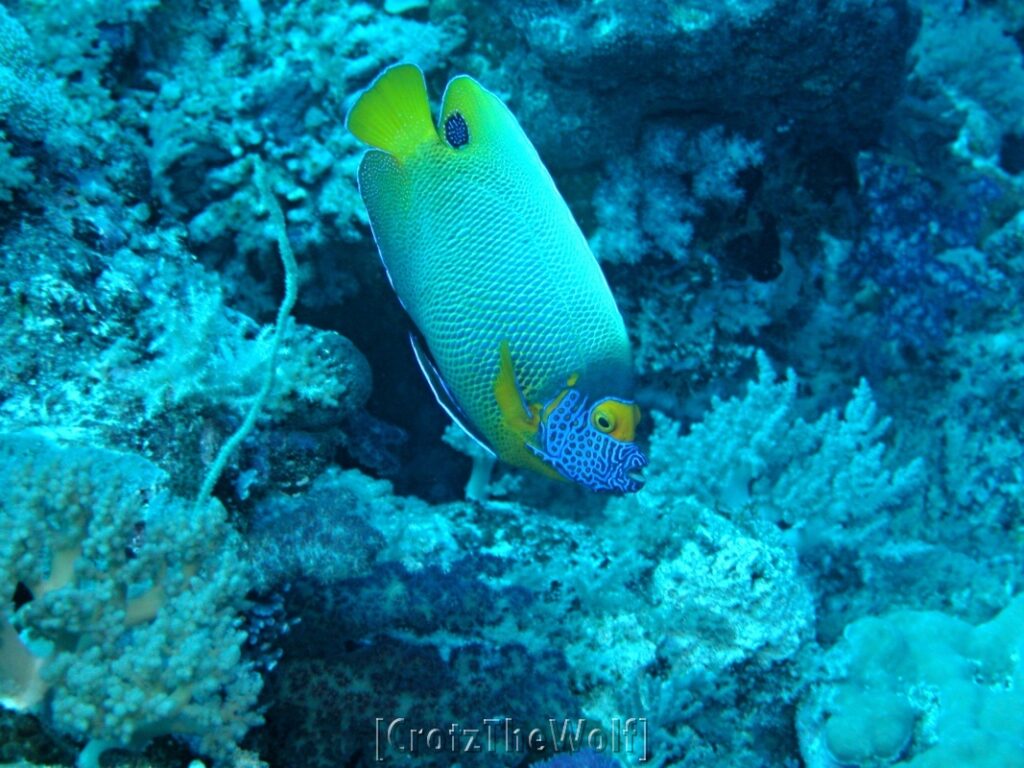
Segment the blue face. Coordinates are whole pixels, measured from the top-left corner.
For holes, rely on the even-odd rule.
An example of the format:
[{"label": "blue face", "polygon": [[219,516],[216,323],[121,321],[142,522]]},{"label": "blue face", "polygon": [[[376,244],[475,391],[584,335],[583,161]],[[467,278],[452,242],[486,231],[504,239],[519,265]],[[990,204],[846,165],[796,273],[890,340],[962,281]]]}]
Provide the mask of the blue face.
[{"label": "blue face", "polygon": [[529,446],[531,451],[565,477],[595,491],[628,493],[638,491],[644,484],[638,472],[649,463],[641,450],[632,442],[621,441],[594,427],[588,400],[578,391],[571,388],[540,425],[537,435],[539,447]]}]

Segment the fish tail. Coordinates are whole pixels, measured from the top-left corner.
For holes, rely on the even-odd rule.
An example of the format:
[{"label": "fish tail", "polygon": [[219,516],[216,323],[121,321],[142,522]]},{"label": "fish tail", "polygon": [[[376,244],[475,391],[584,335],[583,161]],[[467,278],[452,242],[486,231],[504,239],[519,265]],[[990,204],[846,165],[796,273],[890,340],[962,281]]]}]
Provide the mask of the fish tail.
[{"label": "fish tail", "polygon": [[421,70],[413,64],[399,64],[386,69],[359,97],[347,116],[346,125],[355,136],[364,142],[387,152],[400,159],[410,154],[423,143],[439,139],[431,117],[425,81]]}]

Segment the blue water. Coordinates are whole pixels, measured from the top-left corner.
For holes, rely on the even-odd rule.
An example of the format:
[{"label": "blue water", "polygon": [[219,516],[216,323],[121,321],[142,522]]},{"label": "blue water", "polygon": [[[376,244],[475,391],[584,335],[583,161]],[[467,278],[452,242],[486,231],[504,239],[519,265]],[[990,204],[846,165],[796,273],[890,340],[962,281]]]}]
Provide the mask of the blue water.
[{"label": "blue water", "polygon": [[[0,762],[20,765],[353,767],[374,765],[599,767],[632,766],[1024,766],[1024,324],[1024,15],[1019,4],[896,0],[679,2],[231,0],[64,1],[6,0],[0,8],[0,751]],[[600,262],[630,334],[646,483],[635,495],[599,494],[491,460],[437,405],[407,342],[411,325],[382,268],[355,176],[365,148],[345,127],[345,113],[380,72],[399,61],[419,65],[436,106],[449,78],[467,73],[504,100],[535,146]]]}]

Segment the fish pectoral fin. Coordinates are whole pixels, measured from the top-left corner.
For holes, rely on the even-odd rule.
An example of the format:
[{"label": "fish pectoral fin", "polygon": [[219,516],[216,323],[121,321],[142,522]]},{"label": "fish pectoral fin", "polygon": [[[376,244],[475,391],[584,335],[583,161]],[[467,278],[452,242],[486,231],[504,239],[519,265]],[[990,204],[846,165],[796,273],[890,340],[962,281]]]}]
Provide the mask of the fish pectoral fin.
[{"label": "fish pectoral fin", "polygon": [[499,370],[493,385],[495,397],[499,406],[506,429],[521,440],[501,457],[510,463],[526,468],[553,479],[566,480],[547,460],[543,453],[536,445],[542,414],[542,405],[528,403],[519,387],[516,377],[509,342],[505,340],[500,343],[499,360]]},{"label": "fish pectoral fin", "polygon": [[409,338],[417,362],[436,400],[453,421],[457,425],[473,440],[492,456],[496,456],[496,453],[489,443],[478,430],[471,426],[472,422],[459,404],[441,375],[427,349],[415,333],[410,333]]},{"label": "fish pectoral fin", "polygon": [[540,405],[529,405],[518,386],[508,340],[502,340],[499,352],[499,370],[493,385],[494,393],[506,427],[525,438],[536,436],[540,421]]}]

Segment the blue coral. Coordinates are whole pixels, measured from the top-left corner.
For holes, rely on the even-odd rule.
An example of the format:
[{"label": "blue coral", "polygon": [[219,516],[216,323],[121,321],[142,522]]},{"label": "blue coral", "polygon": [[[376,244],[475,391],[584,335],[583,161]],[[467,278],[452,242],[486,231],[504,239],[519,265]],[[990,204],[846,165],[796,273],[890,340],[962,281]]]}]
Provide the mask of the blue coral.
[{"label": "blue coral", "polygon": [[862,219],[855,246],[845,267],[846,277],[857,291],[877,289],[879,310],[876,317],[883,335],[923,355],[931,351],[948,339],[960,316],[968,314],[992,294],[994,276],[963,262],[957,252],[978,247],[990,207],[1003,193],[989,177],[974,175],[955,196],[913,167],[874,153],[863,153],[857,162],[861,186],[858,202]]}]

